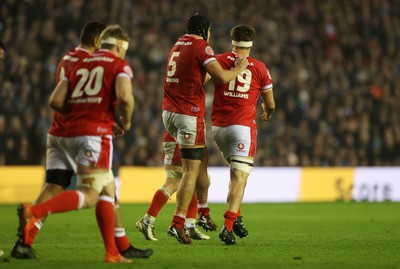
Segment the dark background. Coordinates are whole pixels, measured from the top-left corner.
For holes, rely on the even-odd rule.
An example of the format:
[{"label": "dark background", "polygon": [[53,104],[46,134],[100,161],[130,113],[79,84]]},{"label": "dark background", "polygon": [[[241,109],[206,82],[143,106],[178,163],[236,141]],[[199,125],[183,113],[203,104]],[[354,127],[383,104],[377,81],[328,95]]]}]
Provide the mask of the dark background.
[{"label": "dark background", "polygon": [[[52,121],[52,110],[46,105],[54,85],[56,66],[61,56],[78,44],[80,30],[86,22],[95,19],[107,24],[117,23],[127,30],[131,39],[130,47],[126,58],[134,70],[134,93],[136,101],[132,129],[124,138],[115,141],[116,161],[123,165],[158,166],[163,165],[162,138],[164,130],[161,119],[161,108],[166,62],[170,48],[179,36],[185,33],[185,21],[196,12],[208,16],[212,25],[211,44],[217,54],[231,50],[229,30],[237,24],[247,24],[255,28],[257,33],[251,55],[267,64],[273,79],[277,108],[270,122],[258,124],[258,144],[255,165],[260,166],[395,166],[400,164],[400,0],[308,0],[300,1],[276,0],[218,1],[192,0],[163,1],[143,0],[131,1],[119,0],[25,1],[1,0],[0,5],[0,38],[6,46],[6,57],[0,64],[0,165],[44,164],[46,136]],[[209,134],[207,144],[210,151],[210,165],[224,165],[223,160]],[[211,85],[206,87],[208,108],[211,108],[213,89]],[[210,123],[209,112],[206,119]]]}]

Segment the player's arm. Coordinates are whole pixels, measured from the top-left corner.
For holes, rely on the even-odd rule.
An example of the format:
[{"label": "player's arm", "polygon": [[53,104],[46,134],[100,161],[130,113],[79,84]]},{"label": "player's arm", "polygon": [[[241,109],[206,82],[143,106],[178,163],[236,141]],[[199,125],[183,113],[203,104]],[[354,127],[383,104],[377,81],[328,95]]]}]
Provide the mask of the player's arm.
[{"label": "player's arm", "polygon": [[248,62],[247,58],[239,58],[235,61],[235,65],[233,69],[229,70],[224,70],[218,62],[219,61],[212,61],[208,63],[205,67],[206,70],[214,80],[216,82],[221,84],[225,84],[236,78],[236,76],[242,72],[248,66]]},{"label": "player's arm", "polygon": [[263,111],[263,112],[261,115],[261,119],[264,121],[268,121],[270,118],[272,114],[272,113],[275,109],[275,102],[272,88],[264,91],[261,91],[261,96],[263,101],[261,104]]},{"label": "player's arm", "polygon": [[68,90],[68,82],[65,80],[60,80],[56,87],[53,91],[49,99],[49,105],[52,109],[61,114],[66,115],[68,114],[69,110],[66,101]]},{"label": "player's arm", "polygon": [[118,108],[121,116],[120,120],[122,126],[125,131],[129,130],[131,126],[132,112],[133,114],[134,104],[134,98],[132,92],[132,85],[131,80],[124,76],[120,76],[122,77],[117,77],[116,82],[116,96],[118,103]]}]

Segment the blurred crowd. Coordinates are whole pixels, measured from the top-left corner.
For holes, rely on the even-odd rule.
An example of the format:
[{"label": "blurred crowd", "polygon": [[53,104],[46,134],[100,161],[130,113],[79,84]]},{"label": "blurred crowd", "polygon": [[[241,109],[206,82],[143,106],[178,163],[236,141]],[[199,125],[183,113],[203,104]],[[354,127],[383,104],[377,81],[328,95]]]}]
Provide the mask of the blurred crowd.
[{"label": "blurred crowd", "polygon": [[[265,63],[272,74],[277,108],[269,122],[258,122],[258,134],[256,166],[400,166],[400,2],[396,0],[223,0],[216,1],[208,0],[93,0],[1,0],[0,5],[0,38],[5,46],[5,58],[0,63],[0,165],[44,164],[46,136],[52,121],[52,111],[46,103],[54,86],[56,66],[61,56],[78,44],[80,29],[89,20],[98,20],[106,24],[118,23],[128,31],[131,39],[127,59],[134,71],[134,93],[136,104],[132,130],[123,138],[115,141],[116,159],[121,165],[158,166],[163,165],[161,106],[163,95],[163,83],[169,50],[179,36],[185,33],[187,18],[196,12],[208,16],[212,24],[211,44],[217,54],[231,50],[229,30],[237,24],[248,24],[256,29],[257,36],[250,55]],[[207,145],[210,153],[210,165],[225,165],[208,131]],[[209,125],[213,90],[212,85],[206,85],[207,105],[210,109],[206,118]]]}]

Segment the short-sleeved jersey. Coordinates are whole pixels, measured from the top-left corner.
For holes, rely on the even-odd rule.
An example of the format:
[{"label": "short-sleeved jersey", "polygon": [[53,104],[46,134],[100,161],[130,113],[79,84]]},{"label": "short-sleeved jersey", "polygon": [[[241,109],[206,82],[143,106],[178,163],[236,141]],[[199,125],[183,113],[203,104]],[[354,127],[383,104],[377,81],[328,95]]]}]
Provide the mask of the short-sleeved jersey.
[{"label": "short-sleeved jersey", "polygon": [[[90,53],[86,50],[81,48],[76,48],[66,53],[66,54],[59,63],[57,68],[56,75],[56,84],[63,79],[65,74],[71,70],[76,64],[84,58],[89,57]],[[66,117],[63,116],[56,112],[54,112],[52,125],[49,130],[49,134],[55,136],[59,136],[63,137],[65,131]]]},{"label": "short-sleeved jersey", "polygon": [[123,76],[131,80],[133,76],[131,68],[124,60],[117,57],[108,50],[101,49],[90,56],[84,59],[68,74],[66,74],[66,78],[69,82],[68,102],[70,106],[70,111],[67,117],[66,129],[65,133],[67,137],[82,136],[99,136],[112,134],[112,127],[115,121],[115,112],[117,103],[116,99],[115,84],[117,77]]},{"label": "short-sleeved jersey", "polygon": [[[239,74],[236,79],[226,84],[219,84],[215,82],[214,98],[212,108],[212,125],[216,126],[243,125],[251,127],[255,127],[256,123],[256,105],[261,91],[265,91],[272,90],[272,80],[266,65],[254,58],[248,57],[249,64],[248,67]],[[234,67],[234,61],[238,56],[232,52],[220,54],[216,56],[218,61],[224,69],[228,70]]]},{"label": "short-sleeved jersey", "polygon": [[164,84],[164,98],[162,108],[168,111],[187,115],[204,117],[205,111],[205,94],[203,84],[206,73],[204,66],[215,59],[213,50],[205,40],[196,38],[187,34],[178,39],[170,52],[168,60],[167,73]]}]

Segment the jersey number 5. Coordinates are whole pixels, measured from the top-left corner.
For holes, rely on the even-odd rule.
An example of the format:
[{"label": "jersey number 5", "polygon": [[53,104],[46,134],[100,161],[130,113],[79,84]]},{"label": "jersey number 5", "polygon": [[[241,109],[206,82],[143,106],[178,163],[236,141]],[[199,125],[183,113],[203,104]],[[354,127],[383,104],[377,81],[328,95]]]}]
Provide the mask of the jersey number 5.
[{"label": "jersey number 5", "polygon": [[168,70],[167,75],[169,77],[173,76],[175,74],[176,70],[176,61],[174,61],[174,58],[179,56],[180,52],[172,52],[169,63],[168,62],[168,66],[172,67],[171,68],[171,70]]},{"label": "jersey number 5", "polygon": [[77,70],[76,75],[80,75],[80,79],[76,85],[72,93],[71,97],[74,98],[81,97],[84,93],[89,96],[93,96],[97,94],[98,94],[101,89],[104,70],[102,66],[98,66],[90,70],[84,68],[80,69]]},{"label": "jersey number 5", "polygon": [[[229,82],[229,90],[232,91],[245,92],[249,91],[251,83],[252,75],[251,71],[247,69],[244,69],[237,77]],[[237,81],[238,83],[235,82]],[[236,85],[237,83],[237,87]]]}]

